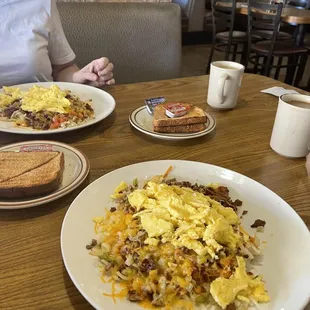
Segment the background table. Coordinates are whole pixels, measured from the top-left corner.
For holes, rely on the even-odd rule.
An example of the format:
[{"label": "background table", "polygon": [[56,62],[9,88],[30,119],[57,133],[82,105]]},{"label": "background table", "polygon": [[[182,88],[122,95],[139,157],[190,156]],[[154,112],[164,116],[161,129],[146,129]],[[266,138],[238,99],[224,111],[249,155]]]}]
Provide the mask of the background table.
[{"label": "background table", "polygon": [[[310,23],[310,10],[300,9],[292,7],[284,7],[282,11],[281,20],[286,23],[297,26],[298,27],[298,31],[296,39],[296,44],[299,46],[303,46],[305,34],[306,34],[307,27]],[[237,2],[236,7],[236,13],[244,15],[248,15],[248,7],[247,2]],[[223,2],[217,2],[216,5],[219,6],[231,6],[231,3]]]},{"label": "background table", "polygon": [[[117,104],[115,112],[106,120],[89,128],[65,134],[48,136],[49,139],[62,141],[77,147],[87,155],[91,164],[89,179],[81,187],[62,199],[49,204],[22,210],[0,210],[0,260],[1,264],[0,281],[0,309],[56,309],[93,309],[76,289],[70,279],[62,262],[60,246],[60,233],[62,221],[71,202],[86,185],[106,173],[123,166],[144,161],[162,159],[183,159],[204,162],[222,166],[246,175],[262,183],[281,196],[296,210],[310,228],[310,181],[306,173],[304,158],[293,160],[279,156],[270,149],[269,142],[277,106],[277,98],[270,95],[260,93],[260,90],[273,86],[292,87],[262,76],[245,74],[237,106],[233,111],[217,112],[206,105],[208,76],[126,85],[120,85],[109,88],[109,92],[115,97]],[[142,99],[155,96],[165,96],[168,100],[192,102],[206,108],[217,120],[216,132],[202,138],[178,142],[165,141],[152,138],[133,129],[128,122],[128,116],[132,110],[144,104]],[[42,137],[23,136],[0,133],[0,145]]]},{"label": "background table", "polygon": [[[283,22],[295,24],[310,24],[310,10],[300,9],[292,7],[284,7],[282,11],[281,19]],[[243,15],[248,15],[248,11],[247,2],[237,2],[236,7],[236,12]],[[215,4],[218,6],[231,6],[231,3],[227,2],[220,2],[220,1]]]}]

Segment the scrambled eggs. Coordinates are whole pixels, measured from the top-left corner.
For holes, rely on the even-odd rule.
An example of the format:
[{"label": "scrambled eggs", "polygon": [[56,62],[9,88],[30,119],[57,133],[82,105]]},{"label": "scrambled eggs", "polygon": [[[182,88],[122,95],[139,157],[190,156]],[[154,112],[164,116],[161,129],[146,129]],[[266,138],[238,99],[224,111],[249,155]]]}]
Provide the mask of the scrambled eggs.
[{"label": "scrambled eggs", "polygon": [[243,258],[237,255],[238,266],[235,271],[231,278],[227,279],[221,277],[216,279],[211,283],[210,290],[211,293],[216,302],[224,309],[237,298],[238,299],[250,303],[249,297],[251,296],[256,302],[266,303],[270,301],[269,297],[265,290],[264,284],[262,281],[261,277],[252,278],[246,273],[246,269],[245,262]]},{"label": "scrambled eggs", "polygon": [[68,92],[60,90],[60,89],[57,85],[53,85],[49,88],[38,86],[34,86],[26,92],[21,92],[19,88],[9,87],[3,87],[4,94],[0,94],[0,106],[5,107],[12,103],[17,99],[21,99],[21,109],[25,111],[32,112],[46,111],[62,113],[66,113],[71,104],[69,100],[66,97]]},{"label": "scrambled eggs", "polygon": [[4,93],[0,93],[0,108],[3,107],[7,106],[12,103],[16,100],[22,98],[22,94],[23,95],[19,88],[9,87],[5,87],[5,86],[3,87]]},{"label": "scrambled eggs", "polygon": [[[147,244],[156,244],[160,241],[164,243],[170,242],[176,247],[185,247],[194,251],[200,256],[208,256],[211,258],[217,258],[217,252],[223,248],[223,244],[235,251],[241,236],[234,232],[232,226],[239,223],[239,219],[236,213],[232,209],[223,207],[220,203],[201,193],[193,191],[192,189],[149,182],[146,188],[136,190],[128,196],[129,203],[138,210],[144,209],[133,216],[140,217],[142,226],[146,230],[148,234]],[[206,241],[204,246],[200,240]]]},{"label": "scrambled eggs", "polygon": [[38,86],[34,86],[27,91],[23,97],[21,106],[22,110],[30,112],[38,112],[43,110],[53,112],[66,113],[71,104],[70,102],[66,97],[68,93],[66,91],[62,91],[57,85],[53,85],[49,88],[47,88]]}]

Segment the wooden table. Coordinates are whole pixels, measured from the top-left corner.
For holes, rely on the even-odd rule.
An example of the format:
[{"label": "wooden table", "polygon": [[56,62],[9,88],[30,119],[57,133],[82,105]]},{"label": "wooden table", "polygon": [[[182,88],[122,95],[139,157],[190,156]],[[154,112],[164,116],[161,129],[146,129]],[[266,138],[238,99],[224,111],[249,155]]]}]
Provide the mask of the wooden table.
[{"label": "wooden table", "polygon": [[[91,169],[88,182],[92,182],[104,174],[120,167],[143,161],[161,159],[183,159],[204,162],[225,167],[246,175],[262,183],[281,196],[296,210],[310,228],[310,181],[306,173],[304,159],[291,160],[280,156],[270,149],[269,142],[277,106],[277,98],[270,95],[260,93],[260,90],[273,86],[292,87],[265,77],[246,74],[244,78],[237,107],[233,111],[217,112],[206,106],[208,76],[205,76],[109,87],[109,92],[115,97],[117,104],[115,113],[101,123],[79,131],[60,135],[53,135],[48,138],[65,142],[77,147],[87,155],[91,163]],[[1,263],[0,282],[0,309],[56,309],[92,309],[73,285],[63,265],[60,247],[60,229],[65,214],[71,202],[87,183],[79,189],[59,200],[49,204],[22,210],[0,210],[0,238],[1,250],[0,259]],[[169,100],[179,100],[191,102],[205,107],[217,120],[217,132],[202,138],[178,142],[172,142],[155,139],[138,132],[129,125],[128,116],[133,109],[144,104],[142,99],[153,96],[164,96]],[[38,137],[23,136],[0,133],[0,145]]]},{"label": "wooden table", "polygon": [[[284,22],[294,24],[310,24],[310,10],[299,9],[292,7],[284,7],[282,11],[281,20]],[[248,9],[247,2],[237,2],[236,7],[236,12],[243,15],[248,15]],[[231,2],[217,2],[216,5],[219,6],[227,7],[231,6]]]}]

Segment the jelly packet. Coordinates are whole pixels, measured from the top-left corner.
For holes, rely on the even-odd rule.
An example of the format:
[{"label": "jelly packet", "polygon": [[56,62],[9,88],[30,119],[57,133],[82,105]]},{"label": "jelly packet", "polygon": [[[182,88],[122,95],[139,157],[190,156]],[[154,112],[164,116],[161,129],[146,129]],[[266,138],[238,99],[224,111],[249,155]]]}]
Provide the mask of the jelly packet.
[{"label": "jelly packet", "polygon": [[189,104],[177,103],[168,103],[164,105],[164,107],[166,110],[166,115],[171,118],[174,118],[179,117],[184,115],[189,111],[191,107]]},{"label": "jelly packet", "polygon": [[167,100],[163,97],[155,97],[153,98],[148,98],[143,101],[145,102],[148,112],[151,114],[153,114],[154,110],[155,107],[160,104],[164,103]]}]

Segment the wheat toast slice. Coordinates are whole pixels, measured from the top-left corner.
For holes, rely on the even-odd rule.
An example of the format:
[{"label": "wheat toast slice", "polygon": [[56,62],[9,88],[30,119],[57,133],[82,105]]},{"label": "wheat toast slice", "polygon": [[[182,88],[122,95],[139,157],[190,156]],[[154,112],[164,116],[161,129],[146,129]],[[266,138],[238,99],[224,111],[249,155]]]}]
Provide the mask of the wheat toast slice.
[{"label": "wheat toast slice", "polygon": [[22,198],[30,196],[36,196],[46,194],[56,190],[60,185],[62,181],[62,177],[64,168],[64,157],[63,153],[59,153],[52,159],[46,163],[23,174],[12,178],[6,181],[0,183],[0,197],[9,198]]},{"label": "wheat toast slice", "polygon": [[174,118],[170,118],[166,115],[166,111],[163,105],[159,105],[155,107],[153,115],[154,115],[153,120],[153,127],[174,126],[185,125],[206,123],[207,121],[207,117],[205,113],[201,108],[194,106],[192,106],[190,110],[183,116],[178,117]]},{"label": "wheat toast slice", "polygon": [[0,152],[0,183],[23,174],[44,164],[48,162],[60,153],[55,151],[45,152],[9,152],[3,151],[5,152]]},{"label": "wheat toast slice", "polygon": [[206,129],[206,125],[203,123],[201,124],[191,124],[187,125],[171,126],[154,126],[154,128],[153,128],[155,132],[166,133],[193,133],[202,131]]}]

